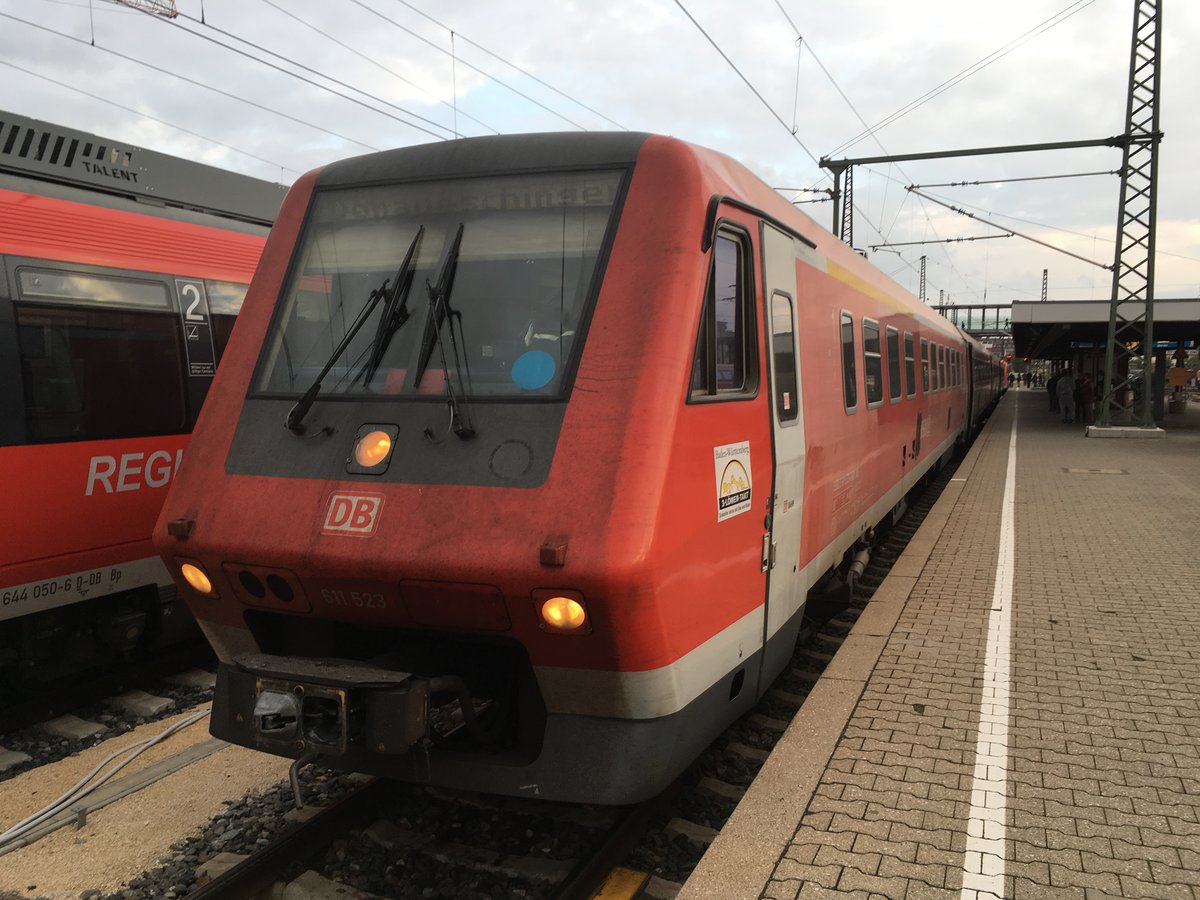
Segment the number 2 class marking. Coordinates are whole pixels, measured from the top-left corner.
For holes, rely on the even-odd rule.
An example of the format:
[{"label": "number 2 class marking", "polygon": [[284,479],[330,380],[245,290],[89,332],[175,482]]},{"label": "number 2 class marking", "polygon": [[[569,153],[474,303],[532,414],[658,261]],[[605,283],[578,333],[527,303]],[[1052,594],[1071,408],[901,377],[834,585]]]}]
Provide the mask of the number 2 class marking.
[{"label": "number 2 class marking", "polygon": [[204,322],[204,316],[196,311],[201,301],[199,290],[195,284],[188,284],[183,286],[181,293],[191,301],[187,308],[185,315],[186,321],[200,322]]}]

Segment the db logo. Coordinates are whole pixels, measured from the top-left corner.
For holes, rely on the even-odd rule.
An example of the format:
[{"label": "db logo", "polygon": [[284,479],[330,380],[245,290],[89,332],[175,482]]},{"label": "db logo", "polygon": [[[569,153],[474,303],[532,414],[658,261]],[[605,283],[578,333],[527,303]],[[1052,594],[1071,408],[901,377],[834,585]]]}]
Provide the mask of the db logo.
[{"label": "db logo", "polygon": [[360,536],[371,536],[375,532],[378,521],[378,515],[383,503],[383,494],[367,494],[333,493],[330,497],[330,501],[321,533]]}]

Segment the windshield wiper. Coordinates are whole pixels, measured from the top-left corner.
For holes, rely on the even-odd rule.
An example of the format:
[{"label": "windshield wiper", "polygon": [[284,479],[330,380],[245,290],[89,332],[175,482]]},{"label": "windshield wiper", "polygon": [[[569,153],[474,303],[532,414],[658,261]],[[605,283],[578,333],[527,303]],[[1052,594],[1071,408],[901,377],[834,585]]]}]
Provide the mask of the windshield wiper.
[{"label": "windshield wiper", "polygon": [[[465,398],[460,402],[454,390],[441,333],[442,324],[449,318],[450,338],[459,385],[465,391],[454,324],[457,318],[459,335],[462,339],[464,354],[466,350],[465,338],[462,334],[462,313],[449,307],[449,299],[453,285],[464,228],[461,222],[441,265],[436,285],[426,281],[430,305],[430,312],[421,346],[413,386],[419,385],[436,345],[440,356],[451,413],[451,426],[458,437],[466,439],[474,435],[475,431],[471,423]],[[469,380],[469,362],[466,372]]]},{"label": "windshield wiper", "polygon": [[377,327],[369,358],[364,368],[363,385],[369,383],[379,366],[393,335],[399,331],[411,315],[406,303],[414,279],[417,250],[425,229],[422,224],[415,235],[397,272],[392,292],[384,304]]},{"label": "windshield wiper", "polygon": [[[387,338],[402,326],[409,316],[404,304],[407,293],[404,283],[406,279],[411,284],[412,273],[408,271],[418,242],[423,232],[422,225],[411,243],[395,279],[386,279],[380,287],[372,290],[366,303],[331,355],[314,382],[291,409],[284,424],[293,434],[303,435],[306,430],[303,421],[321,389],[323,380],[360,330],[381,299],[389,296],[389,287],[392,288],[389,301],[385,308],[384,319],[399,320]],[[375,342],[379,341],[380,332],[378,330]],[[372,360],[376,348],[372,345]],[[398,317],[401,311],[404,318]],[[383,351],[379,350],[380,357]]]}]

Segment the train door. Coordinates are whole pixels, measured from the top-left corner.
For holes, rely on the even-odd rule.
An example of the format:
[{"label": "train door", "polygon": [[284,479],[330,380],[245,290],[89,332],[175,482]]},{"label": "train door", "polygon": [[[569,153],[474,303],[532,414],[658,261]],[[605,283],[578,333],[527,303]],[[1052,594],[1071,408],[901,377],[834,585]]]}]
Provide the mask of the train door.
[{"label": "train door", "polygon": [[771,403],[772,433],[772,489],[770,509],[764,524],[763,570],[767,573],[767,611],[764,628],[765,658],[760,689],[765,689],[791,657],[806,595],[799,563],[802,515],[805,438],[798,351],[796,250],[793,237],[763,221],[762,227],[763,293]]}]

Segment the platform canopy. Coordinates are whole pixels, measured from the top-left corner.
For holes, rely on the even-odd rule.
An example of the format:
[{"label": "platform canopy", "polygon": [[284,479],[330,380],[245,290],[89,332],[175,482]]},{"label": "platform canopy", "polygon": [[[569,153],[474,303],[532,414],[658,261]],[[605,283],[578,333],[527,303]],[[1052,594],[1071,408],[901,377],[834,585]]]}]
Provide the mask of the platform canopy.
[{"label": "platform canopy", "polygon": [[[1012,302],[1011,325],[1014,355],[1034,359],[1070,359],[1077,351],[1104,348],[1108,333],[1110,302],[1106,300],[1080,301]],[[1154,302],[1154,337],[1156,345],[1190,341],[1200,343],[1200,299],[1170,299],[1156,298]],[[1135,308],[1131,304],[1127,314],[1134,314]]]}]

